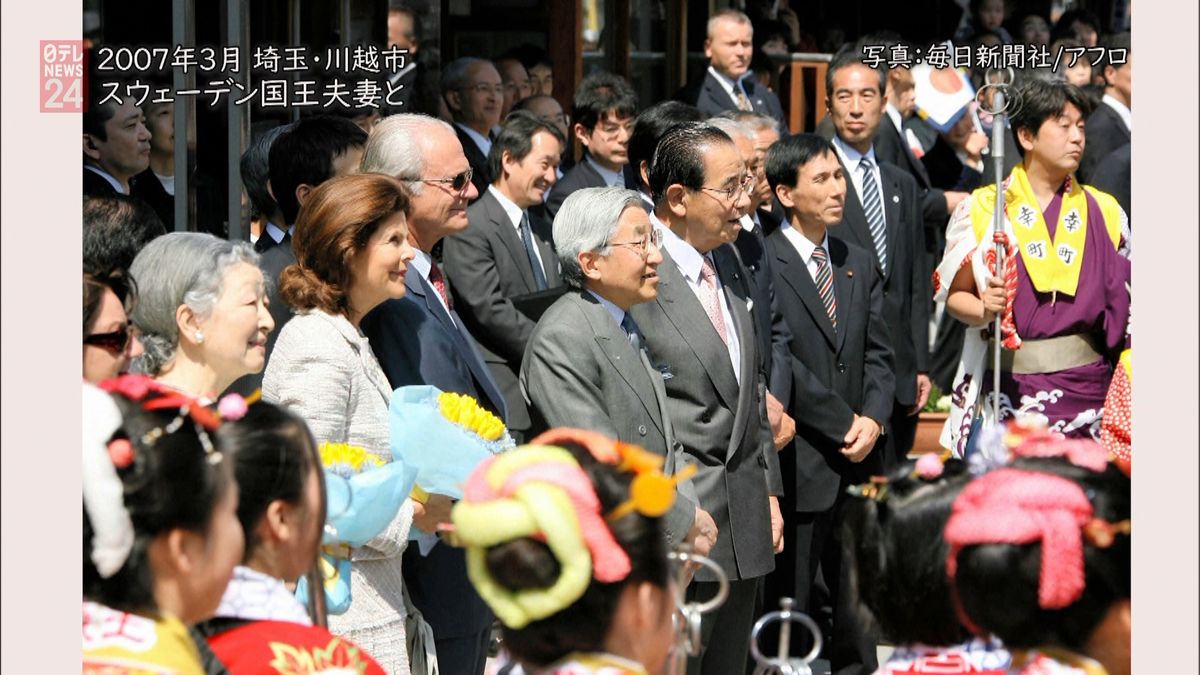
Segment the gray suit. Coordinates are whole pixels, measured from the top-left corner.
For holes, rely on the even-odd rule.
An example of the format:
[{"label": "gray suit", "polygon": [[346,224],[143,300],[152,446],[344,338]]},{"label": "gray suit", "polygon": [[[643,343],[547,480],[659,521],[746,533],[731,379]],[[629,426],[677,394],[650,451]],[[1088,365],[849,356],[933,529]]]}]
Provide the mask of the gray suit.
[{"label": "gray suit", "polygon": [[[754,600],[761,578],[775,567],[767,496],[783,494],[783,487],[765,407],[765,385],[758,367],[757,340],[749,303],[748,271],[739,263],[731,246],[723,246],[711,252],[740,342],[742,382],[738,384],[725,346],[674,260],[665,250],[658,271],[660,278],[657,300],[631,308],[653,364],[667,368],[668,409],[675,436],[683,447],[683,460],[699,469],[692,479],[702,508],[710,513],[718,528],[718,539],[708,555],[724,569],[732,583],[730,597],[718,612],[705,616],[703,625],[705,653],[689,662],[689,672],[727,673],[742,672],[746,663]],[[702,568],[688,593],[710,598],[715,586],[715,576]]]},{"label": "gray suit", "polygon": [[[669,420],[664,420],[666,394],[661,374],[651,366],[644,350],[636,349],[614,317],[589,292],[568,292],[551,306],[539,321],[529,341],[520,374],[521,389],[528,403],[538,411],[549,427],[568,426],[592,430],[668,457],[667,473],[674,472],[672,462],[680,453],[671,451],[673,441]],[[689,482],[680,487],[680,495],[665,519],[665,527],[671,546],[683,539],[694,521],[696,501]]]}]

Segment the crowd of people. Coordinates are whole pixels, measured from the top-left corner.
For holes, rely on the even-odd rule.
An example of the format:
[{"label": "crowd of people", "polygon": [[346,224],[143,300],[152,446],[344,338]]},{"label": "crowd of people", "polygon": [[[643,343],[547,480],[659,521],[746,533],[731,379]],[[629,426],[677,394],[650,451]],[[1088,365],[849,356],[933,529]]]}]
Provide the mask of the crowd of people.
[{"label": "crowd of people", "polygon": [[[896,44],[899,36],[868,36],[835,52],[823,83],[829,107],[815,133],[790,133],[778,95],[752,72],[756,26],[739,10],[720,10],[708,21],[704,75],[673,100],[644,105],[622,76],[596,71],[579,82],[569,116],[549,93],[549,63],[466,57],[447,63],[424,112],[306,116],[256,137],[241,159],[241,179],[260,225],[251,243],[174,229],[173,210],[138,189],[147,183],[172,194],[171,125],[129,101],[91,106],[84,116],[84,672],[137,663],[182,673],[251,672],[484,673],[500,631],[500,671],[510,673],[749,673],[751,625],[787,597],[817,622],[833,673],[1129,673],[1130,273],[1129,164],[1131,61],[1105,63],[1074,84],[1072,72],[1020,71],[1009,92],[1018,104],[1003,118],[975,103],[944,133],[917,115],[912,72],[865,65],[864,44]],[[392,392],[415,384],[468,396],[502,423],[519,447],[483,462],[458,498],[415,490],[366,544],[341,550],[353,599],[346,611],[326,617],[297,599],[294,586],[326,552],[328,494],[318,447],[352,445],[381,465],[393,461]],[[726,590],[726,600],[701,620],[695,654],[675,650],[674,608]],[[919,414],[943,391],[951,403],[939,453],[911,459]],[[1064,14],[1052,38],[1129,50],[1128,32],[1104,37],[1088,15]],[[957,40],[1012,42],[994,1],[982,0]],[[666,553],[683,546],[722,569],[699,566],[679,585]],[[411,12],[397,12],[390,41],[415,45]],[[1019,22],[1022,41],[1051,40],[1044,16]],[[988,153],[993,124],[1005,124],[1001,176]],[[992,352],[1000,347],[1000,390],[993,390]],[[876,652],[883,640],[896,648],[883,665]]]}]

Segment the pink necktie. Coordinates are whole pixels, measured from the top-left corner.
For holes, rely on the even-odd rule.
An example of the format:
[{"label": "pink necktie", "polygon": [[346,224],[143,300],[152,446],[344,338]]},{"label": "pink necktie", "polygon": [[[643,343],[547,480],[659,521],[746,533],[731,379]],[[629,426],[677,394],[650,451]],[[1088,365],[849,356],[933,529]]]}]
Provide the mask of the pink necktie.
[{"label": "pink necktie", "polygon": [[719,336],[724,343],[728,344],[728,338],[724,319],[720,304],[720,300],[715,281],[716,275],[713,265],[708,256],[703,256],[701,274],[701,298],[703,306]]}]

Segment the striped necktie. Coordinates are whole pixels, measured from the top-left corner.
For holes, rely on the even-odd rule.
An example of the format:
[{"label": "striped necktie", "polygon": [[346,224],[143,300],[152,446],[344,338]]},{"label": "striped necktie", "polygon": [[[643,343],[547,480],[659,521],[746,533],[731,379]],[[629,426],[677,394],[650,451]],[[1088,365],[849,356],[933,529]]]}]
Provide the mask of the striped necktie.
[{"label": "striped necktie", "polygon": [[753,107],[745,93],[741,89],[739,85],[735,84],[736,95],[735,96],[735,104],[740,111],[753,112]]},{"label": "striped necktie", "polygon": [[811,257],[817,262],[816,283],[818,292],[833,325],[836,330],[836,302],[833,289],[833,277],[826,250],[821,246],[816,246]]},{"label": "striped necktie", "polygon": [[880,264],[885,276],[887,269],[887,243],[881,194],[873,172],[873,163],[865,157],[860,162],[859,167],[863,172],[862,183],[863,187],[862,204],[868,223],[871,235]]}]

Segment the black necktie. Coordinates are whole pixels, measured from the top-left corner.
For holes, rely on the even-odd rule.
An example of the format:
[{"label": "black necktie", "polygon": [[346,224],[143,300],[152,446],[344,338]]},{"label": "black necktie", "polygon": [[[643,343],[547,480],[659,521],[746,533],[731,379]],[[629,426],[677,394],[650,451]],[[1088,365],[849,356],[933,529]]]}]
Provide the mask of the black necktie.
[{"label": "black necktie", "polygon": [[537,256],[527,212],[523,210],[520,225],[520,230],[521,238],[527,254],[534,278],[536,290],[540,291],[548,288],[547,282],[544,272]]}]

